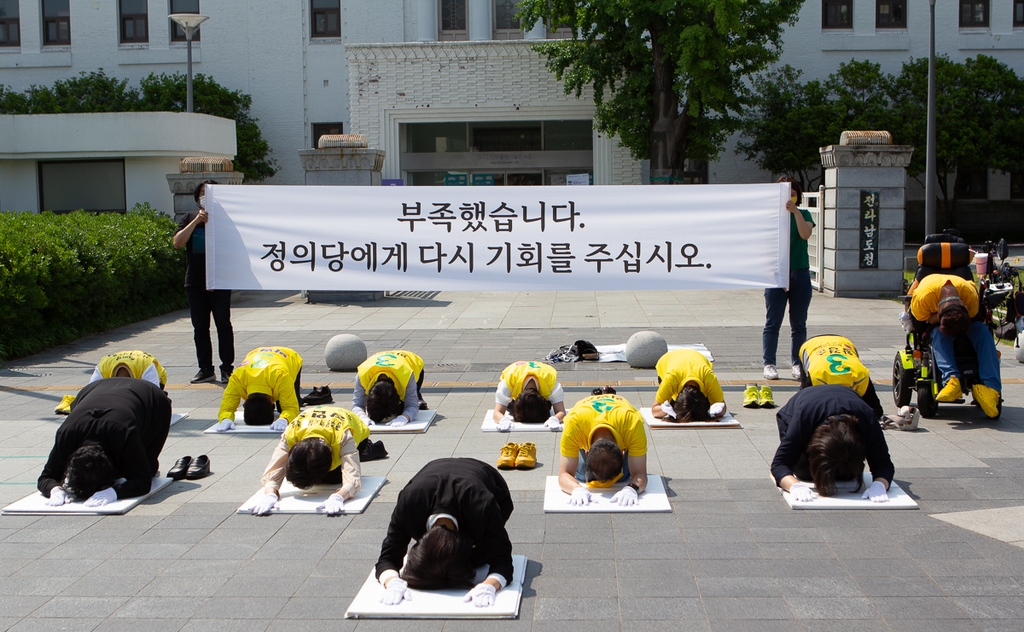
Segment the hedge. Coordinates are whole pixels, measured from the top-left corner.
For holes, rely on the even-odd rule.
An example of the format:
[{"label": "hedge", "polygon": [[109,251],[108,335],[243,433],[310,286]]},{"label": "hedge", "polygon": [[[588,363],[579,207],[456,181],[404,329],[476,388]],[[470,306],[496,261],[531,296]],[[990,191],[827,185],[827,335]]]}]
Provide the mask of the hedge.
[{"label": "hedge", "polygon": [[110,213],[93,214],[80,211],[65,214],[12,212],[0,212],[0,360],[26,356],[57,345],[68,343],[82,336],[118,327],[185,307],[184,278],[184,252],[173,249],[172,238],[176,227],[173,220],[156,212],[147,204],[140,204],[126,214]]}]

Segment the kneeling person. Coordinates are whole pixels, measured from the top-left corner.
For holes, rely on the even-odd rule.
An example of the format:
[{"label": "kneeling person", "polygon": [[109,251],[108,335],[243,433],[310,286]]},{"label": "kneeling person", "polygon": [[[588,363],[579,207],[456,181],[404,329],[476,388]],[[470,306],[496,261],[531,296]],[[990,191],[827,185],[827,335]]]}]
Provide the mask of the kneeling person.
[{"label": "kneeling person", "polygon": [[418,410],[427,410],[427,405],[420,393],[423,381],[424,360],[412,352],[401,350],[392,350],[373,354],[357,368],[357,379],[354,384],[353,405],[352,410],[368,424],[386,423],[390,426],[403,426],[415,420]]},{"label": "kneeling person", "polygon": [[[56,432],[54,444],[38,481],[38,490],[49,499],[47,505],[58,506],[76,500],[84,500],[87,507],[98,507],[120,499],[145,495],[151,490],[152,480],[159,470],[158,458],[168,435],[171,416],[171,401],[157,385],[142,380],[126,378],[99,381],[88,384],[78,393],[67,418]],[[125,479],[124,483],[114,483],[119,479]]]},{"label": "kneeling person", "polygon": [[567,413],[560,443],[560,465],[558,483],[563,492],[570,495],[569,504],[585,506],[597,499],[588,491],[588,487],[607,488],[624,478],[630,482],[612,497],[612,501],[623,506],[635,505],[647,484],[647,440],[642,416],[625,398],[610,393],[583,398]]},{"label": "kneeling person", "polygon": [[[408,483],[399,494],[375,570],[377,579],[386,590],[381,601],[388,605],[396,605],[409,598],[408,588],[431,590],[450,588],[471,588],[464,600],[480,607],[493,605],[496,593],[513,580],[512,546],[505,525],[514,508],[507,484],[495,468],[477,460],[466,458],[444,458],[429,462]],[[489,576],[473,588],[475,569],[484,564],[489,566]]]},{"label": "kneeling person", "polygon": [[[792,494],[795,500],[802,502],[814,500],[818,496],[834,496],[837,492],[836,481],[854,481],[858,492],[862,487],[865,458],[874,480],[861,497],[876,502],[888,502],[887,491],[895,473],[883,431],[872,409],[849,387],[837,385],[825,385],[800,390],[776,413],[780,442],[771,466],[771,472],[778,486]],[[806,481],[813,481],[813,487]]]},{"label": "kneeling person", "polygon": [[[93,382],[114,377],[128,377],[145,380],[153,383],[163,389],[167,382],[166,372],[154,356],[143,351],[137,350],[128,350],[106,355],[99,362],[91,376],[89,382]],[[65,395],[55,409],[55,413],[65,415],[69,413],[71,403],[75,400],[75,395]]]},{"label": "kneeling person", "polygon": [[532,424],[542,424],[553,429],[559,428],[565,415],[564,396],[563,388],[557,380],[557,371],[549,365],[540,362],[528,361],[519,361],[505,368],[502,372],[495,396],[495,406],[492,419],[499,425],[499,430],[509,430],[513,422]]},{"label": "kneeling person", "polygon": [[857,349],[849,339],[836,335],[818,335],[807,340],[800,348],[800,361],[803,369],[801,379],[801,388],[829,384],[846,386],[852,389],[871,407],[877,418],[882,418],[884,412],[870,377],[869,371],[859,359]]},{"label": "kneeling person", "polygon": [[724,416],[726,412],[725,396],[713,371],[711,362],[700,352],[689,349],[671,350],[663,355],[656,364],[659,386],[651,412],[654,417],[674,422],[691,422],[710,421]]},{"label": "kneeling person", "polygon": [[[270,425],[274,430],[283,430],[286,424],[298,416],[302,362],[301,356],[294,350],[284,347],[261,347],[250,352],[240,366],[232,372],[223,396],[218,416],[220,423],[214,428],[221,432],[233,429],[235,412],[240,401],[244,400],[243,408],[244,420],[247,425],[260,426]],[[281,418],[275,423],[274,416],[275,402]]]},{"label": "kneeling person", "polygon": [[286,479],[298,489],[307,489],[319,483],[342,484],[321,507],[329,516],[342,514],[345,502],[353,498],[361,487],[361,469],[358,446],[369,438],[369,429],[355,413],[340,407],[319,406],[303,412],[288,424],[273,454],[262,478],[263,495],[252,509],[253,515],[268,515],[279,500],[282,480]]}]

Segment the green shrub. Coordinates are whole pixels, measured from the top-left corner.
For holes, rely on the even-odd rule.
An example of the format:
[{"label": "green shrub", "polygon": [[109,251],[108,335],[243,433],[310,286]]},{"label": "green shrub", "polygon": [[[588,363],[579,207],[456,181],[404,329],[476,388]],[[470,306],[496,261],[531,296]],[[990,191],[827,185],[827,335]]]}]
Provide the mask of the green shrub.
[{"label": "green shrub", "polygon": [[69,214],[0,212],[0,312],[0,359],[26,356],[56,345],[68,343],[82,336],[125,325],[185,307],[183,251],[176,251],[171,244],[176,227],[172,219],[157,213],[147,204],[140,204],[125,214],[112,213],[92,214],[78,211]]}]

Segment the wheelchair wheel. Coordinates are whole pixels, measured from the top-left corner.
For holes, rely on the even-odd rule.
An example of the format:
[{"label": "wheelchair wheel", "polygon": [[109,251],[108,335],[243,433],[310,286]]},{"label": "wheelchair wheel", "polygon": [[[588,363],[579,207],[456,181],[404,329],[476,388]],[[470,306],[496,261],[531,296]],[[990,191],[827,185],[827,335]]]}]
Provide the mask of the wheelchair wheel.
[{"label": "wheelchair wheel", "polygon": [[918,385],[917,392],[917,404],[922,417],[927,418],[933,418],[937,415],[938,407],[938,403],[933,395],[931,382]]},{"label": "wheelchair wheel", "polygon": [[903,365],[901,353],[897,353],[894,361],[892,383],[894,402],[897,409],[910,404],[913,393],[913,385],[912,378],[907,372]]}]

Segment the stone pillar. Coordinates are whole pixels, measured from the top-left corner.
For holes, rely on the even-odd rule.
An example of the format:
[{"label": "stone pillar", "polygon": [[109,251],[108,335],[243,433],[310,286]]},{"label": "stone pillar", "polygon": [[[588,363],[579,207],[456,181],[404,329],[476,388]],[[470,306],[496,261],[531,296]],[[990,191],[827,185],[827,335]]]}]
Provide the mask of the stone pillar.
[{"label": "stone pillar", "polygon": [[166,175],[170,190],[173,195],[174,218],[177,222],[185,213],[199,209],[193,197],[194,188],[200,183],[207,180],[214,180],[220,184],[226,184],[237,185],[243,182],[244,177],[242,173],[233,171],[233,165],[231,161],[223,158],[201,157],[189,157],[181,159],[178,173]]},{"label": "stone pillar", "polygon": [[493,39],[493,0],[469,0],[467,10],[468,26],[468,36],[470,41],[485,41]]},{"label": "stone pillar", "polygon": [[439,32],[438,24],[439,14],[438,0],[417,0],[417,40],[423,42],[437,41]]},{"label": "stone pillar", "polygon": [[531,30],[525,32],[524,39],[531,40],[543,40],[547,38],[547,29],[543,20],[539,20]]},{"label": "stone pillar", "polygon": [[822,146],[820,153],[825,173],[825,186],[821,217],[824,246],[822,291],[832,296],[851,297],[897,296],[902,288],[906,173],[914,147],[892,144],[889,132],[844,132],[839,145]]}]

